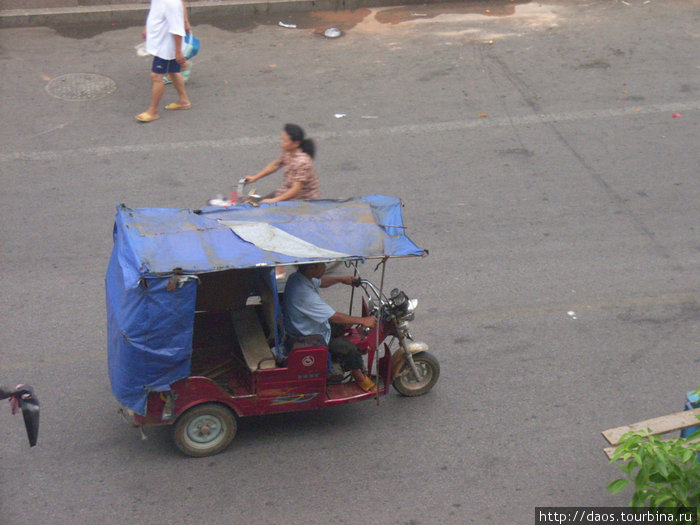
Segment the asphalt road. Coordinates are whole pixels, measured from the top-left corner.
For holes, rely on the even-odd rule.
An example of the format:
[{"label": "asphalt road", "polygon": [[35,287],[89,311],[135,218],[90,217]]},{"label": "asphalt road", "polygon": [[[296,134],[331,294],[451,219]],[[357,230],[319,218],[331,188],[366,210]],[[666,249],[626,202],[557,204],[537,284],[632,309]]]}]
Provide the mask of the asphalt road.
[{"label": "asphalt road", "polygon": [[[604,489],[619,473],[603,456],[601,430],[682,409],[686,392],[699,384],[700,253],[699,160],[700,74],[697,58],[700,3],[684,1],[589,2],[454,4],[336,13],[297,14],[257,20],[191,20],[202,45],[188,88],[194,109],[164,113],[158,122],[139,125],[133,117],[149,105],[148,62],[134,54],[141,28],[108,26],[0,29],[1,94],[0,125],[0,382],[34,384],[42,404],[39,445],[30,450],[19,419],[0,406],[0,524],[378,523],[385,524],[533,523],[535,506],[627,505],[630,491],[612,497]],[[391,262],[386,280],[420,300],[413,335],[429,343],[442,365],[441,381],[429,395],[410,400],[393,393],[381,401],[320,411],[243,420],[233,445],[219,456],[198,460],[178,454],[166,429],[150,431],[146,442],[119,420],[107,377],[104,284],[115,206],[196,208],[278,156],[278,135],[284,122],[299,122],[318,143],[317,166],[326,198],[376,193],[401,196],[411,239],[431,252],[427,259]],[[100,99],[83,90],[73,102],[50,95],[61,75],[94,74],[113,80],[114,91]],[[345,36],[332,41],[317,34],[328,26],[342,27]],[[260,191],[272,190],[280,180],[274,176],[259,184]],[[94,81],[98,96],[112,88]],[[163,104],[175,99],[170,87]]]}]

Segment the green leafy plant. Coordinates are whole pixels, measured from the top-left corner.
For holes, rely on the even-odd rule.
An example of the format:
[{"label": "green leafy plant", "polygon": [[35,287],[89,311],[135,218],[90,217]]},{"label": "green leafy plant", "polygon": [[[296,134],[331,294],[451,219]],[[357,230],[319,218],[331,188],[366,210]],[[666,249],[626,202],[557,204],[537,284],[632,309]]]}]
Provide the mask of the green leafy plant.
[{"label": "green leafy plant", "polygon": [[627,478],[617,479],[608,485],[607,490],[613,494],[619,493],[633,481],[635,491],[629,506],[666,510],[700,506],[700,440],[700,430],[685,438],[665,439],[641,431],[629,432],[623,436],[610,461],[610,464],[620,462],[616,465],[626,474]]}]

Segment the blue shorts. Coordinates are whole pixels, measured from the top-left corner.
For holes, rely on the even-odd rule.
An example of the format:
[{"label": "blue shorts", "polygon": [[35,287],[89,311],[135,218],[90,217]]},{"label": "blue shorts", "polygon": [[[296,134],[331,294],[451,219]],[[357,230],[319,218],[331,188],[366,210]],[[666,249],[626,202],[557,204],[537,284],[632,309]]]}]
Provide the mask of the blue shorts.
[{"label": "blue shorts", "polygon": [[152,72],[157,74],[180,73],[181,71],[181,67],[175,59],[167,60],[154,56],[152,67]]}]

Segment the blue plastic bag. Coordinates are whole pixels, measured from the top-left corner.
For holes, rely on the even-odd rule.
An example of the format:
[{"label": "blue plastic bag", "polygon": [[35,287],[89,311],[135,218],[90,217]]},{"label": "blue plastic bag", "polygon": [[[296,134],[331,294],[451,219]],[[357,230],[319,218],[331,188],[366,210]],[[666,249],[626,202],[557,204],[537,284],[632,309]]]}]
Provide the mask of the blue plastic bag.
[{"label": "blue plastic bag", "polygon": [[197,55],[200,47],[200,42],[198,38],[194,37],[193,33],[187,33],[184,38],[183,50],[183,54],[187,60],[191,59]]}]

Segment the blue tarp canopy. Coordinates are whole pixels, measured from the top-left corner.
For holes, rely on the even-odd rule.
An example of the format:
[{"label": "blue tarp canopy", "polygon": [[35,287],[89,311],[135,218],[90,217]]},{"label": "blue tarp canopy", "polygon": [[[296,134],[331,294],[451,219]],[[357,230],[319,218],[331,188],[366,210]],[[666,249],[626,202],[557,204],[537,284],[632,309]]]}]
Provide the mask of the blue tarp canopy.
[{"label": "blue tarp canopy", "polygon": [[[364,259],[422,255],[426,254],[405,235],[399,198],[371,195],[345,200],[293,201],[271,204],[233,206],[229,208],[211,207],[196,211],[185,209],[131,209],[123,205],[117,207],[114,230],[114,245],[106,276],[109,374],[113,392],[120,403],[140,414],[144,414],[148,391],[168,391],[172,383],[189,375],[197,285],[197,279],[180,279],[179,286],[168,290],[168,282],[173,274],[190,275],[236,269],[261,268],[319,261]],[[270,271],[271,281],[274,287],[274,272]]]}]

